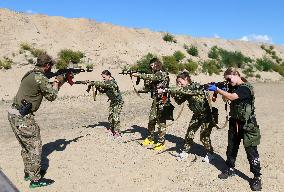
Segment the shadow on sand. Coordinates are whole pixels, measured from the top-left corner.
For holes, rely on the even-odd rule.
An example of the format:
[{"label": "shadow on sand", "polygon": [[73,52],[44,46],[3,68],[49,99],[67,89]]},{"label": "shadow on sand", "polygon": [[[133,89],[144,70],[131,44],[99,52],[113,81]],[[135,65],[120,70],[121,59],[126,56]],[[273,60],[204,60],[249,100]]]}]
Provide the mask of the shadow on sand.
[{"label": "shadow on sand", "polygon": [[[184,143],[184,139],[180,137],[170,134],[166,134],[165,137],[166,141],[173,143],[176,146],[167,149],[159,153],[160,154],[166,152],[170,152],[174,151],[177,153],[181,152]],[[147,128],[136,125],[133,125],[132,128],[123,131],[122,133],[140,133],[141,137],[140,139],[136,139],[128,141],[129,142],[133,141],[142,140],[147,137],[148,133]],[[209,164],[211,164],[219,170],[220,172],[227,168],[225,162],[225,161],[220,155],[215,153],[214,156],[214,160]],[[194,143],[191,148],[189,152],[198,156],[203,157],[205,156],[207,151],[206,150],[202,145],[195,143]],[[236,175],[245,180],[249,182],[250,182],[250,178],[242,172],[236,169]],[[174,157],[178,157],[172,153],[168,153]]]},{"label": "shadow on sand", "polygon": [[55,151],[64,151],[66,149],[67,145],[71,144],[72,142],[76,142],[81,138],[85,136],[80,136],[70,140],[63,139],[59,139],[55,141],[44,144],[42,148],[42,163],[41,167],[42,171],[41,170],[41,175],[44,176],[47,171],[49,167],[49,161],[48,156]]},{"label": "shadow on sand", "polygon": [[83,127],[90,128],[103,128],[110,129],[110,124],[107,122],[98,122],[98,123],[91,125],[87,125]]}]

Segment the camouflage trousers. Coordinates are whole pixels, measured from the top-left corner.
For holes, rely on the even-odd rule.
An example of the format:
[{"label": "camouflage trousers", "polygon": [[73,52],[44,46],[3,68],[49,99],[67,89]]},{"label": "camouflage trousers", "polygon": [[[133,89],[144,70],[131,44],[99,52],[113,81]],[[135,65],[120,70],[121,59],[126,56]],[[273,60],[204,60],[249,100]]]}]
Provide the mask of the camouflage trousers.
[{"label": "camouflage trousers", "polygon": [[109,108],[109,115],[108,120],[110,124],[111,130],[114,131],[120,132],[120,115],[123,105],[124,102],[122,101],[120,102],[111,102]]},{"label": "camouflage trousers", "polygon": [[213,148],[211,144],[210,133],[211,135],[212,129],[215,125],[215,124],[212,119],[211,115],[207,115],[193,114],[192,118],[189,124],[185,138],[184,150],[189,152],[190,148],[194,142],[194,137],[197,130],[201,127],[200,134],[200,140],[205,148],[207,150],[212,153],[213,153]]},{"label": "camouflage trousers", "polygon": [[40,129],[37,123],[36,123],[33,115],[29,114],[24,117],[9,112],[8,115],[8,119],[14,133],[22,148],[21,153],[22,159],[23,157],[24,167],[24,172],[30,175],[31,180],[37,180],[41,178],[40,173],[41,165],[42,143],[40,133]]},{"label": "camouflage trousers", "polygon": [[147,136],[153,140],[154,140],[154,134],[156,123],[158,126],[158,142],[163,143],[165,142],[166,126],[166,120],[163,119],[161,115],[162,111],[163,105],[159,104],[158,105],[155,99],[154,99],[152,103],[152,104],[149,116],[148,128],[148,132],[149,136]]}]

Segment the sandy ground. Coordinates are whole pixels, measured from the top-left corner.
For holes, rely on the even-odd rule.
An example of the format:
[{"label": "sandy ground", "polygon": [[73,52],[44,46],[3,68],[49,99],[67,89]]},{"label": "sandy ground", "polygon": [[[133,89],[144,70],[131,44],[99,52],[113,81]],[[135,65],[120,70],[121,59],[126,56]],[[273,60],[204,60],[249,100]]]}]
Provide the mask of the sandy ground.
[{"label": "sandy ground", "polygon": [[[140,146],[141,139],[145,137],[149,110],[151,102],[149,94],[139,97],[132,92],[129,78],[118,76],[118,80],[123,92],[125,103],[121,116],[122,128],[125,133],[122,139],[114,139],[106,133],[108,110],[107,98],[103,95],[99,95],[95,103],[89,94],[84,93],[85,87],[64,85],[57,100],[53,102],[44,101],[40,109],[36,114],[36,118],[41,128],[43,147],[43,167],[47,169],[45,177],[55,180],[54,184],[48,187],[34,190],[32,191],[75,191],[179,191],[250,191],[248,180],[252,175],[249,171],[249,167],[243,147],[241,145],[236,165],[239,175],[222,182],[216,177],[223,167],[227,142],[227,128],[221,130],[213,129],[212,140],[216,155],[216,159],[211,164],[203,163],[202,158],[205,152],[199,140],[199,132],[195,138],[196,143],[191,151],[198,157],[194,163],[189,160],[179,163],[175,158],[177,151],[181,145],[192,113],[185,107],[182,116],[172,125],[168,127],[166,138],[167,142],[166,150],[160,153]],[[284,174],[283,170],[284,160],[283,150],[284,140],[282,131],[284,124],[281,119],[284,115],[284,88],[284,83],[272,83],[268,84],[258,83],[255,85],[256,97],[256,109],[257,119],[261,127],[262,139],[259,149],[263,176],[263,191],[284,191]],[[0,164],[3,171],[22,192],[29,191],[28,182],[23,181],[23,165],[20,153],[20,147],[9,125],[6,111],[11,104],[11,100],[16,91],[22,74],[18,73],[14,81],[9,78],[7,84],[1,83],[2,90],[0,95],[2,99],[0,103],[0,146]],[[215,104],[220,110],[220,121],[224,122],[225,113],[222,98]],[[175,117],[182,107],[176,105]],[[198,76],[197,80],[212,81]],[[94,79],[99,77],[98,75],[88,74]],[[85,76],[77,78],[81,79],[90,78]]]},{"label": "sandy ground", "polygon": [[[178,162],[175,158],[177,151],[181,145],[192,113],[185,107],[182,116],[173,125],[169,126],[166,137],[167,143],[167,149],[160,153],[140,146],[141,139],[145,137],[149,110],[151,102],[149,95],[144,95],[140,98],[134,94],[130,78],[123,76],[118,76],[119,68],[126,64],[131,65],[149,52],[161,56],[173,54],[177,50],[183,51],[186,55],[186,59],[201,60],[207,58],[208,52],[212,46],[216,45],[228,50],[239,51],[253,58],[262,57],[264,53],[259,44],[213,38],[195,38],[188,36],[176,36],[178,44],[169,43],[162,40],[163,32],[153,32],[147,29],[131,29],[85,19],[68,19],[60,17],[50,17],[43,15],[28,15],[14,12],[4,9],[0,9],[0,57],[9,56],[16,64],[9,71],[0,70],[0,165],[3,171],[22,192],[29,191],[28,182],[23,181],[23,165],[20,153],[20,147],[9,125],[6,112],[12,102],[12,98],[16,93],[21,79],[25,72],[33,67],[26,64],[30,54],[19,54],[19,45],[24,42],[31,44],[37,48],[43,48],[55,58],[60,50],[66,48],[83,51],[86,55],[85,59],[95,65],[95,71],[91,73],[80,74],[76,76],[76,80],[99,80],[102,69],[110,69],[116,79],[122,91],[125,102],[121,117],[122,129],[125,133],[121,140],[115,140],[106,133],[108,110],[108,105],[106,96],[98,96],[97,101],[93,101],[90,94],[85,93],[86,87],[81,85],[75,86],[64,85],[60,91],[59,98],[51,103],[44,101],[36,114],[36,118],[41,128],[43,147],[43,168],[47,169],[46,177],[55,180],[54,184],[48,187],[32,191],[66,191],[70,192],[103,191],[198,191],[250,191],[248,180],[252,177],[243,147],[241,145],[237,162],[238,176],[222,181],[217,178],[218,173],[224,168],[224,161],[227,142],[227,129],[219,130],[213,129],[212,140],[216,154],[216,158],[212,164],[203,163],[202,158],[205,152],[199,141],[199,133],[196,134],[196,143],[191,150],[198,157],[195,162],[188,161]],[[284,191],[283,155],[284,135],[282,131],[283,125],[282,119],[284,115],[284,83],[256,83],[256,109],[257,119],[261,127],[262,139],[259,149],[263,176],[263,191]],[[223,80],[220,75],[209,76],[200,75],[192,79],[202,83]],[[183,48],[184,44],[197,46],[200,52],[198,59],[188,55]],[[276,81],[283,79],[278,73],[261,73],[262,81]],[[220,111],[220,119],[223,124],[225,116],[224,105],[220,98],[216,105]],[[284,46],[274,46],[277,53],[282,59],[284,54]],[[182,106],[176,106],[175,117],[179,112]]]}]

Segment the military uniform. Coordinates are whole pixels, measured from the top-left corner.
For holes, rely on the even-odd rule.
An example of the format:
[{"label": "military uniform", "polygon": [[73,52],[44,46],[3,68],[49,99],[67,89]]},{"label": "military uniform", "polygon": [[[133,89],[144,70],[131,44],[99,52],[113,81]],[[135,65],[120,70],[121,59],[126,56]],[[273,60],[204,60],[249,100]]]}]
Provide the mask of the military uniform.
[{"label": "military uniform", "polygon": [[[29,175],[31,180],[36,180],[40,179],[41,157],[42,149],[42,145],[40,133],[40,129],[34,118],[34,114],[38,109],[44,96],[48,101],[52,101],[56,99],[58,91],[52,88],[44,74],[40,69],[36,67],[35,69],[27,73],[22,79],[18,92],[14,98],[12,106],[8,113],[8,119],[15,135],[20,144],[22,148],[21,154],[24,162],[24,172]],[[19,110],[21,110],[23,106],[23,100],[24,100],[31,104],[31,109],[24,116],[20,114]]]},{"label": "military uniform", "polygon": [[254,95],[253,86],[249,83],[242,83],[234,91],[232,87],[229,91],[235,93],[240,97],[237,99],[232,101],[230,105],[230,114],[228,136],[228,145],[226,155],[227,155],[227,159],[226,163],[229,168],[234,168],[237,155],[240,143],[242,139],[250,166],[250,170],[254,175],[255,177],[259,177],[261,175],[260,170],[261,170],[258,151],[257,150],[257,145],[260,144],[260,130],[255,117],[255,108],[254,103],[255,99]]},{"label": "military uniform", "polygon": [[153,141],[154,139],[154,133],[156,124],[158,124],[158,143],[164,143],[165,141],[166,127],[166,122],[167,118],[165,113],[164,112],[165,106],[170,104],[169,102],[169,98],[164,98],[163,95],[157,93],[157,89],[160,88],[164,89],[168,87],[169,83],[169,77],[167,72],[159,71],[156,72],[152,74],[139,74],[139,77],[147,82],[150,89],[153,100],[151,107],[149,116],[148,129],[148,138]]},{"label": "military uniform", "polygon": [[188,152],[193,143],[194,136],[199,127],[201,127],[200,134],[200,139],[205,148],[211,153],[213,153],[213,148],[211,144],[210,136],[212,129],[215,125],[215,123],[213,120],[213,116],[211,112],[207,98],[204,92],[204,89],[199,83],[193,82],[188,85],[184,87],[178,88],[170,88],[170,91],[173,96],[175,100],[179,105],[187,100],[189,109],[194,113],[189,124],[185,138],[185,142],[183,151]]},{"label": "military uniform", "polygon": [[116,81],[114,80],[116,79],[110,79],[112,80],[102,81],[95,81],[90,84],[90,85],[94,85],[99,91],[106,94],[110,101],[109,111],[109,115],[108,120],[110,124],[112,132],[120,132],[120,115],[123,105],[124,102],[123,101],[122,96]]}]

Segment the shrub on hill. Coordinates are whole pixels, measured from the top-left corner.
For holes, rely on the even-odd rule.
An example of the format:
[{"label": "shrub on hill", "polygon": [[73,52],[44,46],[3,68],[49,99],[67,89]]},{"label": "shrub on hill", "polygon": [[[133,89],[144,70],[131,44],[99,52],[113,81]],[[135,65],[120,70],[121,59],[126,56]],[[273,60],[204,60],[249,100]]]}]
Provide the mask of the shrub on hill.
[{"label": "shrub on hill", "polygon": [[187,70],[190,74],[194,74],[196,71],[198,67],[198,64],[195,62],[191,60],[188,60],[188,62],[183,64],[183,68]]},{"label": "shrub on hill", "polygon": [[2,60],[0,60],[0,69],[7,69],[5,70],[10,69],[12,68],[13,61],[11,60],[13,59],[7,58],[9,57],[4,57],[4,59]]},{"label": "shrub on hill", "polygon": [[177,51],[175,52],[174,52],[173,56],[174,56],[177,62],[179,62],[185,58],[185,56],[181,51]]},{"label": "shrub on hill", "polygon": [[198,56],[198,48],[195,46],[192,45],[187,49],[187,53],[193,56]]},{"label": "shrub on hill", "polygon": [[149,66],[150,60],[154,58],[155,57],[157,56],[153,55],[155,54],[149,53],[148,54],[144,56],[139,60],[138,60],[136,65],[134,65],[129,69],[133,70],[137,70],[142,71],[146,73],[151,73],[150,67]]},{"label": "shrub on hill", "polygon": [[265,56],[262,58],[260,58],[256,59],[256,63],[255,64],[256,68],[260,71],[271,71],[274,64],[275,64],[272,60]]},{"label": "shrub on hill", "polygon": [[220,74],[221,68],[217,61],[215,60],[210,60],[202,62],[202,71],[203,73],[207,73],[211,76],[213,74]]},{"label": "shrub on hill", "polygon": [[174,56],[164,56],[163,59],[163,65],[165,69],[166,70],[170,73],[178,74],[177,73],[179,72],[180,68],[180,64],[179,64]]},{"label": "shrub on hill", "polygon": [[164,41],[177,43],[177,42],[173,35],[169,33],[166,33],[163,37],[163,39]]},{"label": "shrub on hill", "polygon": [[21,54],[25,51],[29,51],[34,57],[38,57],[39,55],[45,52],[43,49],[38,49],[32,46],[27,43],[21,43],[20,46],[20,51],[19,53]]},{"label": "shrub on hill", "polygon": [[213,46],[213,48],[212,46],[208,54],[208,57],[212,59],[217,59],[215,60],[219,59],[219,54],[218,47],[217,46]]},{"label": "shrub on hill", "polygon": [[74,64],[76,64],[80,62],[83,57],[85,57],[84,53],[83,53],[80,51],[74,51],[70,49],[64,49],[62,50],[58,53],[58,55],[59,59],[64,61],[68,63],[71,62]]}]

